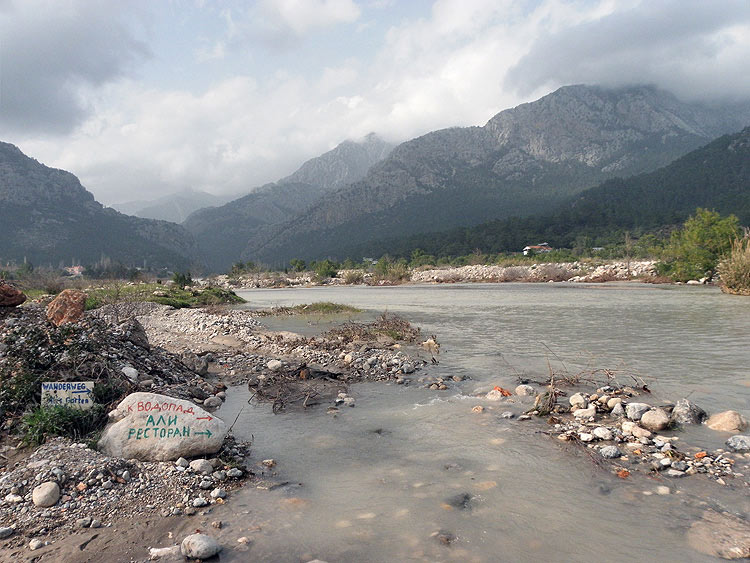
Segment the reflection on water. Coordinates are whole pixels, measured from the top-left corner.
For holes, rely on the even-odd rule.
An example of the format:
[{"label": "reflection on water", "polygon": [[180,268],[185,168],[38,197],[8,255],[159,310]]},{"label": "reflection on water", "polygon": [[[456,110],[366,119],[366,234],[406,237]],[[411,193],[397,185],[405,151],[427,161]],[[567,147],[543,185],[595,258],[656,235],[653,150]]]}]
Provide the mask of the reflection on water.
[{"label": "reflection on water", "polygon": [[[228,560],[305,561],[316,557],[328,561],[559,561],[710,560],[686,547],[684,532],[701,511],[703,501],[741,513],[750,511],[749,497],[696,478],[669,482],[677,494],[647,495],[665,482],[638,476],[624,481],[594,466],[583,453],[545,436],[543,422],[501,419],[502,409],[519,413],[527,406],[515,403],[474,415],[470,408],[481,401],[468,396],[476,389],[496,384],[513,387],[517,374],[543,379],[549,360],[557,369],[623,368],[644,377],[659,396],[675,399],[686,395],[709,410],[735,408],[748,414],[750,351],[747,346],[750,302],[703,288],[503,284],[371,288],[357,287],[251,291],[243,295],[255,306],[292,305],[326,300],[364,308],[366,317],[386,310],[404,315],[429,334],[436,333],[443,346],[439,366],[429,366],[425,372],[436,375],[466,374],[473,379],[445,392],[383,384],[362,384],[352,389],[358,404],[333,417],[320,408],[306,413],[271,414],[267,406],[245,405],[247,396],[237,389],[219,413],[230,422],[239,414],[234,430],[238,437],[255,436],[254,452],[258,459],[275,457],[280,478],[294,485],[272,491],[247,490],[236,493],[221,518],[230,524],[223,533],[229,538],[245,535],[251,539],[247,553],[227,552]],[[719,447],[724,438],[700,431],[698,438]]]}]

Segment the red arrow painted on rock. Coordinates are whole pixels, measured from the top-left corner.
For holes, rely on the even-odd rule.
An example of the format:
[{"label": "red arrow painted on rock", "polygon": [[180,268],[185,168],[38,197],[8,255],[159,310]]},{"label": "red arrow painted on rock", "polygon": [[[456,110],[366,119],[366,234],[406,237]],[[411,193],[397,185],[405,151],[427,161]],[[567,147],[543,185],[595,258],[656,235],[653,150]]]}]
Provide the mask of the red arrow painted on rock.
[{"label": "red arrow painted on rock", "polygon": [[197,417],[196,420],[206,420],[211,421],[212,419],[212,417],[208,416],[206,417]]}]

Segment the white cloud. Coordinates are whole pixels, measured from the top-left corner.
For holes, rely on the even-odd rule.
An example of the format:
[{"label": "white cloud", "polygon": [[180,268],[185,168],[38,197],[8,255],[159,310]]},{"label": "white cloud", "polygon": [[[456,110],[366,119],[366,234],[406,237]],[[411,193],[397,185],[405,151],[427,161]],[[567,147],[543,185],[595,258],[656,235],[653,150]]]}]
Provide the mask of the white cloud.
[{"label": "white cloud", "polygon": [[[300,163],[329,149],[346,138],[357,138],[373,131],[398,142],[441,127],[482,124],[500,110],[534,98],[568,82],[651,82],[683,94],[750,96],[750,76],[744,71],[750,58],[750,4],[733,1],[687,4],[665,0],[659,3],[613,0],[548,0],[523,4],[509,0],[439,0],[421,18],[401,21],[396,18],[368,60],[345,52],[339,60],[322,59],[319,66],[298,70],[270,63],[264,71],[252,68],[189,86],[157,87],[128,75],[127,68],[147,51],[138,41],[121,51],[104,41],[114,53],[110,67],[86,80],[87,87],[75,89],[74,108],[86,109],[67,124],[80,124],[71,132],[49,137],[18,133],[9,140],[47,164],[71,170],[105,203],[141,198],[189,187],[218,193],[245,190],[291,173]],[[314,40],[306,42],[299,36],[339,24],[356,36],[357,23],[396,8],[374,8],[372,3],[359,6],[348,0],[310,0],[268,2],[246,9],[233,3],[222,11],[220,33],[194,41],[192,53],[203,56],[203,68],[237,57],[237,44],[257,47],[259,28],[297,48],[315,49]],[[97,54],[79,53],[74,59],[88,60]],[[45,114],[37,108],[40,124]]]},{"label": "white cloud", "polygon": [[259,3],[260,11],[271,25],[281,30],[288,29],[300,36],[311,29],[328,27],[344,23],[351,23],[357,20],[361,13],[359,7],[351,0],[261,0]]}]

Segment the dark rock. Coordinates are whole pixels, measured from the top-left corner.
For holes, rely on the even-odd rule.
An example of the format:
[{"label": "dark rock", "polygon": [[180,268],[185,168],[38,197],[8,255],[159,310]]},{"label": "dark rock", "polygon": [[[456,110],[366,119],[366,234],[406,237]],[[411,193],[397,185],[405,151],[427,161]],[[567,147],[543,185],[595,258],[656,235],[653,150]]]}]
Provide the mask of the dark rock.
[{"label": "dark rock", "polygon": [[472,495],[468,493],[460,493],[445,500],[446,504],[454,508],[461,510],[470,510],[472,507]]},{"label": "dark rock", "polygon": [[678,400],[671,413],[671,422],[675,424],[679,424],[683,425],[688,424],[701,424],[707,417],[707,413],[702,409],[685,398]]},{"label": "dark rock", "polygon": [[135,345],[148,350],[150,349],[150,345],[148,339],[145,329],[137,319],[133,318],[127,320],[120,325],[119,328],[125,335],[126,340],[129,341]]}]

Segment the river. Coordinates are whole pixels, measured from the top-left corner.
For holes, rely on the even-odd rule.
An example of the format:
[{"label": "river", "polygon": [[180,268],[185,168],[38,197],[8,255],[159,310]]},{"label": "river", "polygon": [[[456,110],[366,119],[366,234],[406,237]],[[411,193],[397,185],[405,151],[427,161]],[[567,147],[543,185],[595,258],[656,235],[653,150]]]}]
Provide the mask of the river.
[{"label": "river", "polygon": [[[416,373],[447,377],[457,374],[470,378],[443,391],[381,383],[355,385],[350,391],[358,403],[334,417],[323,408],[272,415],[268,405],[247,404],[248,394],[238,388],[219,412],[240,439],[253,437],[255,457],[276,459],[278,478],[291,484],[272,491],[241,490],[218,515],[229,525],[222,534],[250,538],[246,555],[233,550],[221,559],[229,561],[392,561],[714,561],[688,547],[684,533],[707,505],[748,515],[750,506],[747,490],[722,487],[699,476],[678,480],[656,479],[637,474],[625,481],[594,465],[579,449],[544,435],[545,422],[500,418],[503,409],[520,414],[528,404],[495,405],[471,395],[498,385],[513,389],[520,377],[543,380],[549,370],[570,374],[608,368],[620,378],[641,377],[659,400],[687,397],[709,411],[735,409],[750,416],[750,299],[724,295],[710,287],[621,284],[458,284],[438,286],[358,287],[258,290],[240,292],[252,308],[330,301],[359,307],[365,320],[385,311],[402,315],[441,343],[440,363]],[[284,319],[269,324],[310,334],[326,327],[326,319]],[[715,450],[727,437],[702,427],[681,435]],[[476,403],[495,407],[481,415],[470,412]],[[656,486],[669,485],[670,495],[655,495]]]}]

